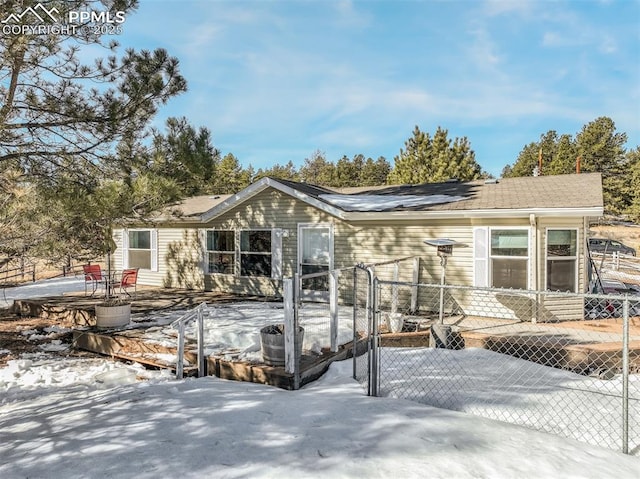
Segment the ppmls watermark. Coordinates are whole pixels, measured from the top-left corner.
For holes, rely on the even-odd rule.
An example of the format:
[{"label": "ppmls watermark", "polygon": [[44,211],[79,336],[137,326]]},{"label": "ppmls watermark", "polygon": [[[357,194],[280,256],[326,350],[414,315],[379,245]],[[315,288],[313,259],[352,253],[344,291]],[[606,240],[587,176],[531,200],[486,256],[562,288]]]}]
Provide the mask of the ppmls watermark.
[{"label": "ppmls watermark", "polygon": [[114,35],[122,33],[122,26],[126,20],[125,11],[105,11],[85,10],[69,11],[62,15],[56,7],[49,9],[38,2],[35,6],[26,8],[19,13],[11,13],[1,20],[1,29],[3,34],[8,35],[12,34],[17,35],[68,35],[72,36],[79,35]]}]

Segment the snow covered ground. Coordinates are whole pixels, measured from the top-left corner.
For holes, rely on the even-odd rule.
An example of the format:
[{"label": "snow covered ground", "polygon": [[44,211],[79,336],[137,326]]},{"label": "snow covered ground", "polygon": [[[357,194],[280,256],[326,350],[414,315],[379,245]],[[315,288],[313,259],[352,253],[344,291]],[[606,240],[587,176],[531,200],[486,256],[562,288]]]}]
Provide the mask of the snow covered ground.
[{"label": "snow covered ground", "polygon": [[[206,354],[224,355],[229,359],[240,359],[248,361],[262,362],[260,347],[260,330],[264,325],[284,323],[284,310],[283,303],[247,301],[228,304],[209,304],[204,310],[204,346]],[[322,348],[330,348],[330,328],[328,304],[305,304],[299,313],[300,324],[304,328],[303,347],[305,351],[320,354]],[[176,330],[171,327],[171,323],[187,312],[185,310],[138,314],[132,315],[132,327],[143,325],[147,328],[144,337],[147,341],[152,341],[167,346],[176,346]],[[339,313],[340,318],[337,339],[337,344],[344,344],[353,340],[352,309],[347,307],[341,307]],[[196,323],[193,321],[187,324],[186,337],[196,340]]]},{"label": "snow covered ground", "polygon": [[[455,350],[424,348],[382,348],[379,359],[381,366],[380,384],[381,395],[414,400],[421,403],[531,427],[535,429],[578,439],[597,445],[619,450],[622,443],[622,374],[607,380],[586,376],[478,348]],[[629,428],[629,443],[633,453],[640,456],[640,416],[640,375],[630,375]]]},{"label": "snow covered ground", "polygon": [[[13,361],[0,370],[0,478],[170,477],[210,477],[223,478],[258,477],[359,477],[510,478],[515,477],[636,478],[640,469],[640,459],[595,446],[517,426],[395,398],[370,398],[352,378],[351,360],[333,364],[326,376],[299,391],[286,391],[256,384],[226,381],[211,377],[177,381],[167,374],[105,360],[56,357],[44,347],[42,352]],[[249,353],[256,340],[237,340],[242,334],[233,328],[246,329],[250,308],[239,308],[236,320],[229,317],[221,339],[209,335],[206,343],[224,345]],[[469,365],[477,364],[479,370],[488,366],[469,349]],[[523,390],[518,400],[536,402]],[[158,331],[165,329],[170,316],[159,322]],[[274,307],[267,315],[275,321],[278,308]],[[61,349],[69,345],[53,343],[52,349]],[[405,361],[416,361],[415,357],[406,356]]]},{"label": "snow covered ground", "polygon": [[14,299],[21,299],[56,296],[71,292],[79,292],[84,291],[84,278],[80,276],[78,277],[66,277],[43,280],[15,287],[2,289],[0,291],[0,308],[11,306]]}]

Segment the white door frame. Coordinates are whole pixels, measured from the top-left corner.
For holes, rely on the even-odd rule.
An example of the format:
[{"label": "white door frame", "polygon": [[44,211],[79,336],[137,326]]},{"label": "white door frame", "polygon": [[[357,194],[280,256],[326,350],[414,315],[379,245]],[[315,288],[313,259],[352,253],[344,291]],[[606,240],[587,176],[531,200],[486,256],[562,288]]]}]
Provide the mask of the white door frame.
[{"label": "white door frame", "polygon": [[[298,223],[297,228],[297,270],[298,274],[302,275],[302,259],[303,237],[303,230],[316,229],[329,229],[329,263],[328,267],[330,272],[334,267],[334,229],[332,223]],[[329,301],[329,291],[325,291],[303,290],[301,286],[300,296],[304,299],[308,300],[325,301]]]}]

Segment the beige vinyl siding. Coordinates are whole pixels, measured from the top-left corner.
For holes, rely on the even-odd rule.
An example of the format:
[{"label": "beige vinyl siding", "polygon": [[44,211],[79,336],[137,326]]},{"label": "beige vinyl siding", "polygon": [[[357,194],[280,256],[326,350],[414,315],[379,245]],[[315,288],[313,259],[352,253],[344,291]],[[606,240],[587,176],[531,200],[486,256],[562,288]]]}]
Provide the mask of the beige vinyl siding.
[{"label": "beige vinyl siding", "polygon": [[[452,220],[436,222],[394,221],[382,226],[379,222],[361,222],[350,224],[306,204],[277,190],[267,189],[249,200],[210,222],[204,227],[225,230],[272,228],[281,228],[288,232],[282,240],[283,256],[283,277],[290,277],[297,272],[297,245],[298,223],[329,224],[333,226],[334,238],[334,268],[350,267],[358,263],[371,263],[387,261],[391,259],[417,255],[421,257],[420,280],[428,283],[439,282],[439,261],[434,248],[424,244],[424,239],[431,237],[448,237],[470,245],[471,237],[470,221],[466,226]],[[275,281],[270,278],[247,278],[218,274],[207,274],[205,289],[219,289],[245,294],[281,295],[281,281]],[[472,248],[463,248],[450,261],[451,281],[471,283]],[[412,262],[403,262],[399,280],[412,281]],[[386,279],[392,279],[390,266],[377,268],[377,273]]]},{"label": "beige vinyl siding", "polygon": [[[420,272],[420,282],[439,284],[441,271],[439,258],[435,248],[424,243],[426,238],[449,238],[466,246],[454,248],[453,255],[448,258],[446,272],[447,284],[473,286],[473,227],[518,227],[530,229],[529,218],[501,218],[497,219],[461,218],[456,219],[439,220],[427,219],[419,221],[390,221],[383,225],[378,222],[345,224],[342,235],[336,234],[336,257],[343,257],[353,264],[362,261],[366,263],[382,262],[390,259],[411,256],[419,256],[421,265]],[[340,256],[338,252],[338,247],[342,248]],[[391,279],[388,275],[383,279]],[[528,273],[532,274],[532,267]]]},{"label": "beige vinyl siding", "polygon": [[[440,283],[440,261],[435,248],[424,243],[424,239],[446,237],[468,245],[471,239],[471,228],[451,221],[429,222],[395,221],[383,225],[378,222],[366,222],[350,225],[343,222],[337,225],[334,242],[335,247],[336,267],[348,267],[360,263],[370,264],[386,262],[390,260],[411,257],[419,257],[419,282],[429,284]],[[468,284],[472,277],[471,267],[473,259],[471,253],[472,248],[457,248],[449,261],[447,272],[447,283]],[[398,271],[398,280],[402,282],[413,282],[413,259],[400,261]],[[374,267],[375,273],[380,280],[393,281],[395,273],[393,263]],[[406,287],[400,287],[397,291],[398,304],[405,308],[410,305],[411,289]],[[418,289],[418,303],[424,307],[432,297],[425,289]],[[383,308],[389,308],[393,293],[387,286],[380,303]],[[349,291],[341,291],[341,297],[348,301]]]},{"label": "beige vinyl siding", "polygon": [[159,271],[155,273],[148,272],[157,286],[204,290],[204,282],[203,265],[204,251],[203,242],[199,230],[194,228],[163,228],[158,230],[158,259]]},{"label": "beige vinyl siding", "polygon": [[[292,277],[298,270],[298,224],[329,224],[333,227],[334,268],[351,267],[359,263],[368,264],[415,256],[420,258],[419,283],[440,284],[441,266],[435,248],[423,243],[426,238],[449,238],[467,246],[455,249],[447,264],[447,284],[469,286],[474,286],[474,254],[473,235],[474,227],[516,227],[527,229],[538,245],[529,253],[529,283],[532,289],[543,289],[546,282],[546,228],[574,228],[578,230],[578,284],[581,292],[587,283],[584,256],[584,221],[583,217],[569,218],[536,217],[536,229],[533,235],[529,216],[514,218],[477,218],[371,221],[346,222],[276,189],[268,188],[205,224],[158,225],[158,272],[144,270],[140,272],[140,284],[193,288],[262,296],[282,296],[282,281],[270,278],[204,273],[204,237],[208,229],[227,230],[282,229],[282,277]],[[534,307],[535,300],[516,291],[510,298],[492,296],[488,299],[485,293],[464,293],[451,298],[465,314],[476,314],[479,310],[476,305],[481,304],[496,317],[525,320],[535,317],[546,320],[572,318],[583,312],[581,303],[566,309],[566,303],[550,299],[538,307]],[[413,261],[404,261],[400,265],[398,280],[410,283],[413,278]],[[420,289],[419,302],[426,308],[437,308],[436,297],[427,289]],[[340,282],[340,294],[342,298],[349,298],[352,281],[343,273]],[[393,280],[393,265],[376,267],[376,275],[383,280]],[[122,268],[122,251],[120,247],[113,256],[116,268]],[[399,301],[407,303],[410,293],[410,288],[401,288]],[[122,230],[116,230],[114,234],[117,244],[122,245]],[[514,310],[514,301],[521,304]]]},{"label": "beige vinyl siding", "polygon": [[[470,245],[472,231],[469,225],[461,225],[452,221],[428,222],[423,220],[419,222],[413,221],[395,221],[382,225],[378,222],[357,223],[353,225],[342,223],[337,225],[334,242],[335,246],[336,266],[340,267],[349,266],[362,262],[367,264],[384,262],[395,259],[413,256],[420,256],[420,282],[431,283],[440,282],[440,261],[436,254],[436,249],[424,243],[426,238],[450,238],[464,244]],[[472,275],[472,248],[456,248],[448,264],[447,270],[449,281],[468,285]],[[412,281],[412,265],[410,261],[401,262],[400,281]],[[381,279],[391,280],[393,276],[393,265],[376,267],[376,272]]]},{"label": "beige vinyl siding", "polygon": [[113,229],[113,239],[116,245],[116,249],[113,253],[111,262],[112,264],[112,268],[116,270],[121,270],[123,267],[123,251],[122,247],[123,229]]},{"label": "beige vinyl siding", "polygon": [[[473,286],[473,226],[519,226],[529,229],[529,218],[499,219],[494,220],[466,219],[391,221],[383,224],[379,221],[347,223],[275,189],[267,189],[208,223],[205,228],[236,230],[241,229],[281,228],[287,231],[282,240],[283,256],[283,277],[290,277],[297,272],[297,245],[298,223],[332,224],[334,235],[334,268],[350,267],[358,263],[374,263],[412,256],[420,256],[419,281],[423,283],[440,283],[440,261],[434,248],[423,243],[426,238],[450,238],[468,246],[455,250],[447,265],[447,283]],[[281,295],[281,282],[268,278],[248,278],[218,274],[206,274],[205,279],[205,288],[249,294]],[[399,281],[411,281],[413,276],[411,260],[401,263]],[[380,266],[375,271],[382,279],[393,280],[393,266]],[[349,284],[344,279],[340,284]]]},{"label": "beige vinyl siding", "polygon": [[[157,239],[158,271],[153,271],[146,269],[139,269],[138,284],[160,287],[170,287],[192,289],[204,289],[204,277],[202,269],[203,251],[202,243],[199,238],[199,232],[197,228],[168,227],[157,227]],[[121,270],[124,264],[123,257],[122,240],[123,230],[114,230],[114,239],[118,247],[114,254],[114,265],[117,270]]]},{"label": "beige vinyl siding", "polygon": [[[466,314],[477,316],[487,316],[524,321],[554,321],[583,319],[583,303],[581,299],[572,299],[570,303],[562,295],[538,295],[514,290],[513,292],[496,294],[488,291],[460,292],[454,293],[455,301]],[[535,233],[532,229],[528,218],[497,221],[489,220],[475,221],[474,226],[500,227],[505,226],[526,228],[530,230],[532,242],[529,259],[529,284],[531,289],[543,291],[546,287],[546,242],[547,228],[570,229],[578,229],[577,261],[578,275],[578,292],[583,292],[587,280],[584,259],[585,248],[583,234],[583,217],[562,218],[540,217],[536,219]],[[450,284],[466,284],[446,281]],[[473,284],[472,277],[469,284]]]},{"label": "beige vinyl siding", "polygon": [[[285,235],[282,239],[282,269],[283,277],[291,277],[296,273],[297,265],[297,223],[336,223],[337,219],[277,190],[270,188],[259,193],[250,199],[202,226],[203,229],[240,230],[279,228],[285,230]],[[243,277],[221,274],[205,274],[205,289],[219,290],[241,294],[275,296],[282,296],[282,281],[264,277]]]}]

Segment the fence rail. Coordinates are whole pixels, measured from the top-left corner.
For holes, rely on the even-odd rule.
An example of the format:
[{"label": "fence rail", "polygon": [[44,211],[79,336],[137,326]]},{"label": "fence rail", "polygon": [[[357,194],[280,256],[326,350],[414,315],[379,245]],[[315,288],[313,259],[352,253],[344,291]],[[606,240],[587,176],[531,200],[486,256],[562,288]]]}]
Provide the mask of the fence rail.
[{"label": "fence rail", "polygon": [[[367,338],[369,347],[366,355],[354,361],[354,375],[372,395],[397,397],[513,423],[640,456],[640,297],[598,294],[579,294],[466,287],[382,280],[363,271],[355,273],[354,328]],[[400,347],[403,338],[424,338],[419,346]],[[413,304],[412,293],[417,288],[417,304]]]},{"label": "fence rail", "polygon": [[28,264],[30,265],[26,265],[10,268],[4,268],[0,269],[0,283],[11,284],[13,279],[19,278],[22,282],[26,278],[33,282],[35,279],[36,272],[35,265]]}]

